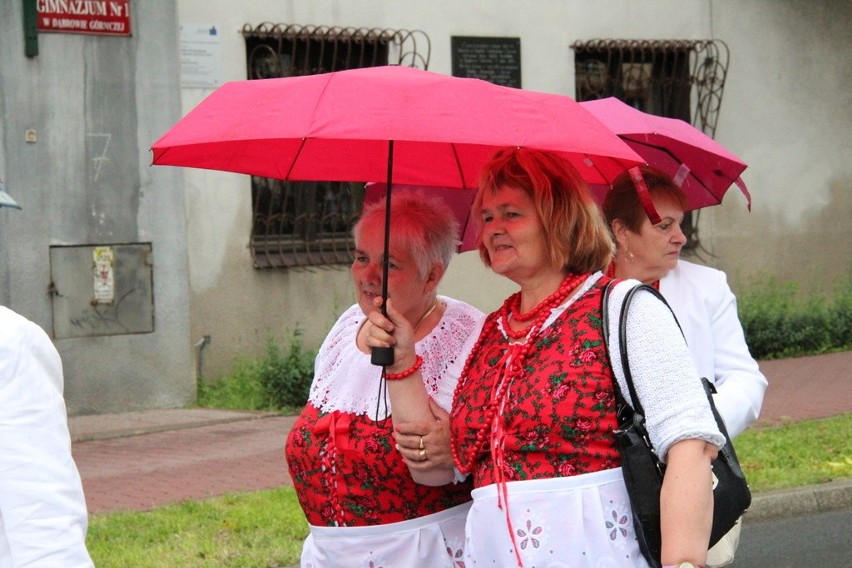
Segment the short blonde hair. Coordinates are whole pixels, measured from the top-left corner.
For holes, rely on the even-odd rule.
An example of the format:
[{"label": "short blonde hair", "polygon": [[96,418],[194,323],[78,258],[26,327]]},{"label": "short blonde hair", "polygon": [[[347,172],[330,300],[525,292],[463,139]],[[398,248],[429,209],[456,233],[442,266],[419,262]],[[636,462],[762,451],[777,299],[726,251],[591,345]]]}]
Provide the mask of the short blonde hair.
[{"label": "short blonde hair", "polygon": [[[418,267],[420,277],[425,277],[435,263],[439,263],[446,269],[459,243],[459,223],[449,206],[439,198],[428,194],[428,187],[421,190],[400,192],[396,195],[391,194],[391,221],[390,234],[393,241],[399,243],[409,251]],[[365,205],[360,218],[353,228],[353,236],[357,244],[364,226],[377,224],[384,226],[386,214],[386,197]]]}]

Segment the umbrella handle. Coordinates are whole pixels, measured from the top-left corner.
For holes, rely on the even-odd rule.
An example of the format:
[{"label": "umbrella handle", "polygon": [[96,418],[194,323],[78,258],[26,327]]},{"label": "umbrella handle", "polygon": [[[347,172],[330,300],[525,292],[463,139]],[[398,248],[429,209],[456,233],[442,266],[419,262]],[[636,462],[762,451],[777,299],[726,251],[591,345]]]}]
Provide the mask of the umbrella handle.
[{"label": "umbrella handle", "polygon": [[[389,250],[390,242],[391,206],[391,194],[393,174],[393,155],[394,141],[389,139],[388,150],[388,167],[387,171],[385,224],[384,231],[383,273],[382,282],[382,291],[383,303],[381,309],[383,315],[387,316],[386,302],[388,295],[387,287],[388,279]],[[371,349],[371,364],[385,367],[394,364],[394,351],[392,347],[375,347]]]},{"label": "umbrella handle", "polygon": [[392,365],[394,362],[394,350],[390,347],[373,347],[371,350],[371,362],[373,365],[384,366]]}]

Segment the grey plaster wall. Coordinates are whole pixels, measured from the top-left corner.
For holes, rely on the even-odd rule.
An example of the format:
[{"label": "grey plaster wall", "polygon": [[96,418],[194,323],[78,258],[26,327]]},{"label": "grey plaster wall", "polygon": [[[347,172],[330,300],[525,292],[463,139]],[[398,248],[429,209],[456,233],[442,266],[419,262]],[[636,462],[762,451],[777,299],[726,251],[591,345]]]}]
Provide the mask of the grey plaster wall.
[{"label": "grey plaster wall", "polygon": [[[195,378],[189,332],[187,257],[184,200],[178,172],[150,167],[149,145],[180,116],[175,2],[131,2],[132,37],[114,37],[56,33],[39,33],[39,55],[29,59],[24,52],[21,2],[0,2],[0,177],[24,210],[0,212],[0,301],[38,323],[53,336],[50,247],[58,245],[96,245],[148,242],[152,245],[154,332],[55,340],[65,365],[67,406],[70,414],[101,413],[148,408],[181,406],[195,399]],[[36,142],[24,141],[27,130],[36,132]]]},{"label": "grey plaster wall", "polygon": [[[848,0],[665,0],[577,0],[526,3],[522,7],[514,0],[496,0],[486,3],[439,0],[417,3],[392,3],[379,0],[292,0],[286,3],[246,0],[237,7],[226,0],[178,0],[180,22],[203,22],[221,28],[223,81],[246,79],[245,47],[240,27],[265,22],[305,25],[423,30],[431,41],[430,71],[451,73],[450,36],[521,37],[522,83],[526,89],[574,95],[573,42],[597,38],[636,39],[715,39],[728,43],[731,59],[715,138],[750,164],[744,176],[754,199],[751,213],[736,186],[729,191],[722,205],[702,211],[699,222],[702,250],[699,261],[727,271],[736,293],[762,284],[770,277],[799,283],[805,292],[825,292],[852,272],[852,127],[852,11]],[[187,197],[193,339],[211,334],[205,369],[210,378],[226,373],[235,357],[262,355],[267,336],[286,341],[288,331],[298,324],[311,347],[322,341],[332,318],[351,302],[351,283],[346,268],[311,272],[254,270],[247,248],[251,219],[250,185],[247,176],[187,169],[182,173]],[[440,291],[490,311],[516,287],[485,269],[473,251],[454,258]],[[183,88],[183,112],[187,112],[210,91]]]},{"label": "grey plaster wall", "polygon": [[707,246],[703,261],[727,271],[735,291],[763,285],[770,278],[785,282],[796,282],[805,294],[829,293],[852,275],[852,80],[852,5],[846,0],[805,1],[801,0],[752,0],[736,3],[714,2],[714,33],[729,43],[731,61],[716,138],[750,165],[744,174],[753,198],[751,213],[736,188],[729,191],[722,206],[707,209],[701,213],[702,242]]},{"label": "grey plaster wall", "polygon": [[[737,293],[772,277],[799,282],[807,291],[826,291],[852,271],[852,124],[852,13],[848,0],[678,0],[622,0],[538,2],[520,9],[514,0],[495,0],[486,7],[470,2],[390,3],[378,0],[292,0],[283,4],[259,0],[169,0],[132,2],[132,38],[41,33],[37,58],[24,57],[21,1],[0,1],[0,177],[24,211],[0,210],[0,301],[53,331],[50,246],[146,242],[152,243],[154,332],[56,340],[65,364],[68,408],[74,414],[179,406],[195,398],[194,343],[209,334],[213,341],[205,350],[204,373],[212,378],[227,372],[237,357],[261,355],[270,336],[284,343],[297,326],[309,348],[318,345],[336,316],[352,302],[351,282],[346,267],[300,271],[253,270],[247,245],[252,217],[248,176],[150,165],[149,145],[211,91],[180,86],[178,24],[195,22],[214,25],[221,30],[221,67],[224,81],[245,79],[245,49],[240,27],[261,22],[424,30],[432,43],[430,70],[448,74],[451,70],[450,37],[456,35],[521,37],[524,88],[571,95],[575,92],[571,43],[592,38],[651,39],[721,39],[730,46],[731,59],[716,138],[750,164],[744,176],[754,197],[751,213],[734,187],[721,205],[701,212],[702,262],[726,270]],[[484,269],[474,252],[455,258],[440,290],[490,311],[515,287]],[[30,128],[38,135],[34,144],[24,140]]]}]

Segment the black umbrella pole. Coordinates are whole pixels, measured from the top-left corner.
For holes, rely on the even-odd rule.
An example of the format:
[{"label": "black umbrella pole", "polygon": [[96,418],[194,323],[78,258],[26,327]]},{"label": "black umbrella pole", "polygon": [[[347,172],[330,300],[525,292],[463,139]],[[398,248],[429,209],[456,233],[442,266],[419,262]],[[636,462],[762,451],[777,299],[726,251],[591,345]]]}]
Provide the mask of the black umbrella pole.
[{"label": "black umbrella pole", "polygon": [[[391,220],[391,192],[393,173],[393,140],[390,140],[388,150],[388,164],[386,190],[386,210],[384,240],[384,247],[382,269],[382,296],[383,302],[381,308],[381,313],[387,317],[388,277],[390,232]],[[380,366],[387,366],[394,364],[394,352],[392,347],[383,348],[375,347],[371,349],[371,363]]]}]

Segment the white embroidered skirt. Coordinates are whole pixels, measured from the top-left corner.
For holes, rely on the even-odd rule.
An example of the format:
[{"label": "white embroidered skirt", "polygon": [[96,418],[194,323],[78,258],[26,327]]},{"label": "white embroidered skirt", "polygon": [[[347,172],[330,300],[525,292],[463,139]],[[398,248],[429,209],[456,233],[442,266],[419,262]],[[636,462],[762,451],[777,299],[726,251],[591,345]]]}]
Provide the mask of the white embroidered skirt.
[{"label": "white embroidered skirt", "polygon": [[382,525],[359,527],[332,527],[310,526],[310,533],[304,544],[301,559],[301,568],[455,568],[463,557],[464,532],[465,522],[471,503],[469,502],[440,512],[416,519]]},{"label": "white embroidered skirt", "polygon": [[602,568],[649,567],[639,549],[633,527],[628,495],[623,480],[621,468],[577,476],[506,483],[508,503],[514,542],[510,534],[505,510],[498,509],[498,485],[489,485],[472,491],[473,501],[466,526],[465,567],[518,567],[515,548],[525,568]]}]

